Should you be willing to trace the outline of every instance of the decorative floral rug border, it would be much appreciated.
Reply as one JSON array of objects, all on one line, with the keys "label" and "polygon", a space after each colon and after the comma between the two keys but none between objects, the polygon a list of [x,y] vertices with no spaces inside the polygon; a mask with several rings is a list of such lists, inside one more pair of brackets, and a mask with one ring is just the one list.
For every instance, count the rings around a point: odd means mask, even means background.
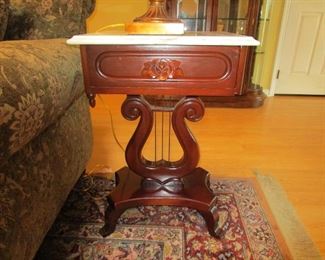
[{"label": "decorative floral rug border", "polygon": [[284,241],[275,223],[261,192],[253,179],[235,179],[211,178],[211,188],[217,196],[216,207],[222,224],[226,226],[226,230],[221,239],[216,239],[210,236],[207,230],[204,219],[193,209],[177,207],[157,206],[148,206],[130,209],[121,216],[116,230],[110,237],[102,238],[98,231],[103,225],[104,213],[107,206],[105,198],[114,186],[114,181],[103,177],[84,175],[71,193],[55,223],[43,243],[35,259],[165,259],[169,260],[178,259],[291,259]]}]

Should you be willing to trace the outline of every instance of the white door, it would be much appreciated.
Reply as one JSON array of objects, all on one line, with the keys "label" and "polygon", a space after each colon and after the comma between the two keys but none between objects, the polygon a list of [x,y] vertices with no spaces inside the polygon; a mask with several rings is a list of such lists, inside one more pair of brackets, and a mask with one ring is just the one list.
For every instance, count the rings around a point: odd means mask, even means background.
[{"label": "white door", "polygon": [[325,0],[287,0],[285,6],[277,55],[271,89],[271,94],[293,94],[316,95],[325,95]]}]

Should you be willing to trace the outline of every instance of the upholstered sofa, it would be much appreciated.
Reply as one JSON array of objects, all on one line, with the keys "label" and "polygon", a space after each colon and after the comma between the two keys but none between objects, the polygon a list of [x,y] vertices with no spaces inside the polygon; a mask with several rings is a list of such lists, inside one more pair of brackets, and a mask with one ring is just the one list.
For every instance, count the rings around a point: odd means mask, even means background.
[{"label": "upholstered sofa", "polygon": [[84,91],[79,48],[66,45],[66,38],[85,31],[85,21],[94,8],[94,0],[0,0],[0,259],[32,259],[72,188],[84,170],[91,154],[92,140],[91,124],[87,98]]}]

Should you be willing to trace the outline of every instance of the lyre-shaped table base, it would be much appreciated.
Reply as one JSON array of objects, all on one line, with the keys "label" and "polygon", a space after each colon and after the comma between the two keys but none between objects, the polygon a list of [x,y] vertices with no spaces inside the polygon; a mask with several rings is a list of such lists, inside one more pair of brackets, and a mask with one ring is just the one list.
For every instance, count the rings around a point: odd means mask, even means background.
[{"label": "lyre-shaped table base", "polygon": [[[207,172],[201,168],[197,168],[199,157],[199,149],[197,143],[186,124],[185,119],[195,122],[200,120],[203,116],[204,112],[204,106],[200,99],[196,97],[184,97],[172,108],[151,106],[142,96],[128,96],[122,106],[122,113],[125,118],[129,120],[135,120],[140,117],[138,125],[133,135],[128,144],[125,154],[128,167],[123,168],[116,173],[116,187],[108,198],[109,207],[106,212],[105,221],[105,225],[101,231],[102,236],[106,236],[112,233],[115,229],[117,221],[120,216],[126,209],[143,205],[161,205],[189,207],[197,210],[205,218],[210,235],[217,237],[220,235],[221,230],[218,226],[218,217],[215,205],[215,197],[209,187],[209,176]],[[179,142],[183,150],[183,157],[179,160],[174,162],[161,160],[155,162],[145,159],[142,154],[143,148],[148,138],[153,127],[153,112],[164,111],[172,112],[171,120],[171,124]]]}]

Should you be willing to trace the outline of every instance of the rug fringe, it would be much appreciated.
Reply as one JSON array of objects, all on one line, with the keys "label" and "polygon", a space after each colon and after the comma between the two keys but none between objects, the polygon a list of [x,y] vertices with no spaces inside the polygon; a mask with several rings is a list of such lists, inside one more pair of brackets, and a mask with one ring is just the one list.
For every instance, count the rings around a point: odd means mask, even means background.
[{"label": "rug fringe", "polygon": [[268,176],[255,172],[256,178],[261,188],[270,207],[274,217],[280,229],[290,251],[290,252],[294,259],[300,260],[315,260],[322,259],[319,251],[308,234],[305,228],[299,219],[294,208],[289,201],[286,194],[284,190],[272,176]]}]

